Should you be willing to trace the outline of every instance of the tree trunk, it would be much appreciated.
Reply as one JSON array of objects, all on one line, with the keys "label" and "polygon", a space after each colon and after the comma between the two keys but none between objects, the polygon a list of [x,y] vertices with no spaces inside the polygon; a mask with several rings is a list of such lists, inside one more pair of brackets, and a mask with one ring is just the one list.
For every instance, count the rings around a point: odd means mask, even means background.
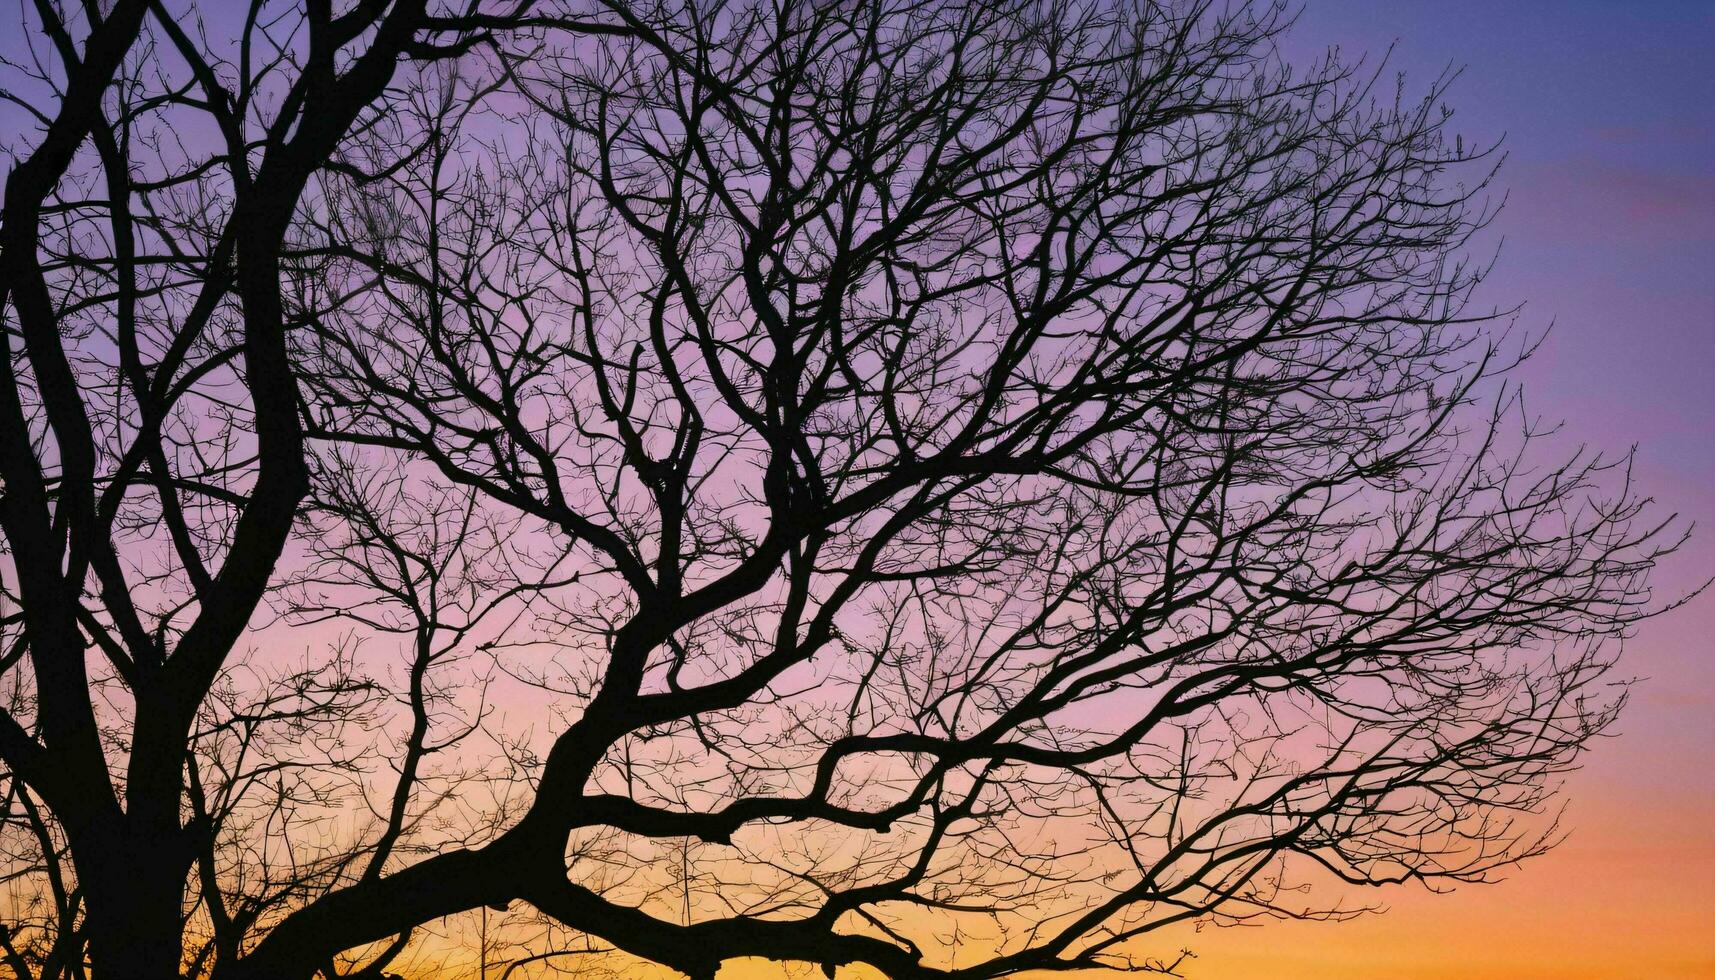
[{"label": "tree trunk", "polygon": [[177,980],[183,953],[182,906],[186,867],[177,854],[183,844],[174,837],[160,840],[159,835],[125,833],[111,836],[105,846],[97,848],[99,867],[80,868],[80,876],[87,882],[89,951],[93,980]]}]

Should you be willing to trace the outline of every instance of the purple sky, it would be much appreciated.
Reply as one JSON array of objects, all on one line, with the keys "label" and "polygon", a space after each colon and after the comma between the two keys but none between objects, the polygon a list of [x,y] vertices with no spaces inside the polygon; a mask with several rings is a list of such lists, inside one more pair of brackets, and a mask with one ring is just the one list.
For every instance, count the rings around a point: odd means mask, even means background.
[{"label": "purple sky", "polygon": [[1481,141],[1504,136],[1508,160],[1500,178],[1510,203],[1496,229],[1505,242],[1489,296],[1495,302],[1529,301],[1525,323],[1534,329],[1555,320],[1555,335],[1527,375],[1538,409],[1573,420],[1575,434],[1608,444],[1642,443],[1645,464],[1683,486],[1660,486],[1662,498],[1682,510],[1715,516],[1715,500],[1705,490],[1715,472],[1715,449],[1707,437],[1714,421],[1715,311],[1715,4],[1705,0],[1510,0],[1500,3],[1471,0],[1313,0],[1294,34],[1298,45],[1336,43],[1349,52],[1394,50],[1391,61],[1419,91],[1445,66],[1463,66],[1450,98],[1457,131]]},{"label": "purple sky", "polygon": [[[1420,93],[1447,66],[1464,69],[1447,98],[1467,143],[1504,137],[1508,160],[1498,183],[1509,199],[1489,241],[1505,244],[1482,301],[1499,305],[1527,302],[1521,325],[1534,333],[1556,324],[1538,358],[1521,371],[1529,405],[1542,416],[1566,419],[1565,446],[1581,441],[1618,451],[1638,445],[1638,479],[1663,507],[1699,523],[1697,537],[1657,578],[1663,596],[1678,595],[1715,572],[1715,158],[1715,0],[1311,0],[1288,42],[1289,56],[1303,60],[1330,44],[1376,59],[1393,45],[1390,67],[1406,73],[1409,92]],[[1616,740],[1603,743],[1573,784],[1572,842],[1510,883],[1426,905],[1390,899],[1398,914],[1339,926],[1287,926],[1199,940],[1198,980],[1240,977],[1414,980],[1419,977],[1657,978],[1715,977],[1715,789],[1715,594],[1641,628],[1623,670],[1644,677]],[[0,106],[0,142],[11,143],[22,115]],[[1517,949],[1495,954],[1494,936],[1505,934]]]},{"label": "purple sky", "polygon": [[[1678,594],[1715,572],[1715,174],[1715,1],[1693,0],[1311,0],[1288,45],[1296,58],[1336,43],[1349,55],[1394,49],[1391,62],[1417,94],[1447,65],[1464,68],[1448,99],[1466,142],[1504,137],[1509,157],[1499,182],[1510,198],[1491,241],[1505,242],[1485,299],[1498,305],[1527,301],[1522,327],[1555,327],[1538,358],[1523,370],[1528,405],[1545,417],[1566,419],[1565,439],[1617,450],[1637,444],[1639,481],[1663,506],[1699,523],[1695,540],[1656,579],[1663,595]],[[1339,926],[1291,926],[1209,941],[1197,976],[1401,980],[1432,976],[1570,978],[1715,977],[1715,896],[1715,782],[1707,775],[1715,744],[1715,595],[1705,595],[1683,609],[1642,627],[1621,669],[1643,677],[1617,739],[1602,743],[1571,785],[1573,840],[1508,883],[1430,902],[1390,899],[1396,914]]]}]

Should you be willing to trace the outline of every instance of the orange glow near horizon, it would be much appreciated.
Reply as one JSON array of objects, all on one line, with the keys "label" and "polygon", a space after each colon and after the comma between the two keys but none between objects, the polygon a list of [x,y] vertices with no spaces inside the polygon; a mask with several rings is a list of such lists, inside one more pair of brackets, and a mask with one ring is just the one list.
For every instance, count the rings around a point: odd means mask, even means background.
[{"label": "orange glow near horizon", "polygon": [[[1564,846],[1518,870],[1510,879],[1489,886],[1465,886],[1442,896],[1404,887],[1366,893],[1359,897],[1385,905],[1386,911],[1345,922],[1275,922],[1255,927],[1164,931],[1137,949],[1150,955],[1172,956],[1183,946],[1197,954],[1179,969],[1190,980],[1689,980],[1715,979],[1715,844],[1710,841],[1706,810],[1695,793],[1645,815],[1599,798],[1603,784],[1626,780],[1637,760],[1618,750],[1593,763],[1569,789],[1580,801],[1567,816],[1575,834]],[[821,972],[800,964],[793,968],[756,961],[731,961],[722,969],[718,980],[814,980]],[[840,970],[839,980],[877,980],[871,970]]]},{"label": "orange glow near horizon", "polygon": [[[1598,744],[1585,769],[1568,781],[1567,842],[1492,885],[1468,885],[1439,896],[1411,886],[1364,891],[1353,898],[1385,907],[1383,912],[1343,922],[1274,922],[1252,927],[1165,930],[1135,947],[1140,954],[1170,957],[1185,947],[1197,954],[1179,969],[1190,980],[1707,980],[1715,975],[1715,835],[1711,829],[1711,783],[1693,754],[1709,748],[1707,724],[1715,695],[1707,684],[1685,685],[1662,673],[1690,651],[1702,650],[1715,630],[1715,604],[1706,599],[1647,628],[1628,655],[1631,669],[1643,675],[1618,737]],[[822,975],[813,968],[734,960],[722,969],[719,980],[811,980]],[[871,971],[841,970],[839,980],[877,980]]]}]

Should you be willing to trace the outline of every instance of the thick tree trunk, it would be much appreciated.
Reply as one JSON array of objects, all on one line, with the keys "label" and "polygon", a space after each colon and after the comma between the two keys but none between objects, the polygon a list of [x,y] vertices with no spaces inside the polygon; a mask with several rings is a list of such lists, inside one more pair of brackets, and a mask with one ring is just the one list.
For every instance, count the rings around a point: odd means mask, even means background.
[{"label": "thick tree trunk", "polygon": [[183,954],[182,907],[186,867],[179,857],[180,841],[130,833],[117,835],[97,848],[99,867],[80,868],[80,875],[87,884],[89,949],[93,980],[177,980]]}]

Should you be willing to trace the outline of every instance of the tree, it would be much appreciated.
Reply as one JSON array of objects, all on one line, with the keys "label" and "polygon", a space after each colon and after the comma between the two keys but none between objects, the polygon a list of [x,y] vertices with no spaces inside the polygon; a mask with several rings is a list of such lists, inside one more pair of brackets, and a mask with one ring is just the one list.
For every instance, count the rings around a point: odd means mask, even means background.
[{"label": "tree", "polygon": [[[964,978],[1102,965],[1173,971],[1143,937],[1175,921],[1352,915],[1337,886],[1479,881],[1554,844],[1554,781],[1616,717],[1615,640],[1653,610],[1646,574],[1679,539],[1631,488],[1623,458],[1552,453],[1505,373],[1530,349],[1503,312],[1474,308],[1492,153],[1451,139],[1440,84],[1412,102],[1335,57],[1293,71],[1271,46],[1290,19],[1281,6],[1001,0],[460,6],[442,15],[410,3],[309,4],[295,20],[255,3],[224,60],[186,17],[124,0],[93,22],[38,8],[58,61],[32,71],[54,109],[8,179],[0,245],[8,344],[0,440],[10,604],[0,745],[20,878],[54,899],[8,958],[38,975],[267,977],[378,976],[452,917],[476,912],[486,970],[493,909],[532,918],[520,970],[578,950],[615,949],[700,978],[741,956]],[[345,624],[303,660],[243,649],[319,623]],[[547,731],[512,731],[493,684],[554,711]],[[381,668],[364,646],[397,644],[400,670]]]},{"label": "tree", "polygon": [[335,18],[326,3],[309,3],[296,22],[256,2],[242,23],[216,25],[242,34],[241,54],[229,61],[210,51],[200,20],[145,0],[105,5],[35,4],[24,25],[46,38],[9,59],[8,106],[33,118],[36,138],[13,154],[0,221],[0,304],[5,307],[7,348],[0,387],[0,511],[15,598],[4,661],[12,709],[0,721],[10,805],[52,815],[46,864],[75,866],[76,889],[58,897],[60,929],[44,967],[82,974],[83,945],[102,976],[175,976],[180,960],[181,901],[189,868],[205,857],[209,830],[185,812],[196,791],[185,766],[197,724],[268,588],[309,484],[297,389],[288,357],[281,251],[305,189],[382,98],[403,59],[451,56],[481,39],[483,16],[436,18],[418,2],[360,4]]}]

